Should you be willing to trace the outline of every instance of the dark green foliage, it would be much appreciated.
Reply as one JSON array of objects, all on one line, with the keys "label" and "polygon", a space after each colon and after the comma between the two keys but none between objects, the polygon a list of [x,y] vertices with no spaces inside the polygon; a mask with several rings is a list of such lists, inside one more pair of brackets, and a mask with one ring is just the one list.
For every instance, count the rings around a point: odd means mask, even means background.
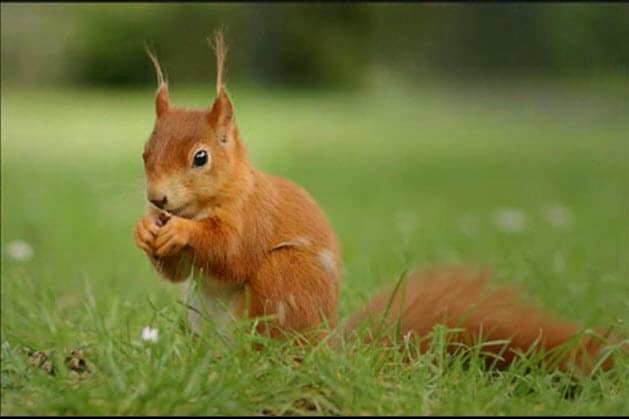
[{"label": "dark green foliage", "polygon": [[629,64],[629,7],[625,4],[542,4],[384,3],[306,4],[274,3],[232,4],[156,3],[152,4],[30,5],[2,5],[2,68],[5,79],[25,82],[42,81],[64,81],[103,85],[147,84],[153,80],[152,70],[143,49],[146,42],[154,47],[174,82],[213,82],[214,64],[206,39],[217,28],[224,28],[230,48],[228,60],[228,81],[311,86],[360,87],[372,79],[374,72],[387,71],[402,74],[412,80],[422,77],[467,78],[503,78],[576,75],[587,76],[609,73],[621,73]]}]

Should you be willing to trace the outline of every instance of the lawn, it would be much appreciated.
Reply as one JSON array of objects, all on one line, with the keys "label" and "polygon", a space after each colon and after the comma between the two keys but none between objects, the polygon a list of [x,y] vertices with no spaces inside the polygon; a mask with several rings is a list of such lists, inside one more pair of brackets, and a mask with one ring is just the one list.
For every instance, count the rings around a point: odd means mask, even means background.
[{"label": "lawn", "polygon": [[[444,357],[438,342],[427,354],[405,363],[382,348],[353,344],[334,352],[323,346],[303,351],[272,341],[260,353],[249,349],[255,339],[246,323],[238,326],[235,343],[226,344],[209,328],[201,338],[193,339],[185,327],[180,288],[159,278],[132,240],[131,229],[144,210],[142,148],[153,126],[153,89],[113,90],[3,87],[2,91],[1,344],[2,414],[223,415],[273,414],[530,415],[629,415],[629,356],[618,355],[615,371],[582,378],[574,391],[566,374],[536,370],[524,375],[525,360],[501,374],[484,371],[475,363]],[[274,91],[231,86],[236,115],[253,163],[263,170],[289,178],[308,189],[328,214],[342,244],[344,274],[339,311],[344,319],[377,290],[392,283],[405,268],[461,263],[494,268],[493,284],[519,283],[533,299],[564,319],[579,322],[585,327],[614,327],[629,336],[629,133],[626,82],[583,82],[374,87],[364,92]],[[197,107],[210,106],[212,85],[171,87],[174,104]],[[49,352],[55,376],[32,366],[25,348]],[[64,364],[70,350],[79,350],[90,371],[78,375]],[[25,241],[34,251],[25,261],[11,256],[12,242]],[[148,325],[159,330],[158,342],[143,342],[141,332]],[[300,365],[292,361],[297,352],[305,358]]]}]

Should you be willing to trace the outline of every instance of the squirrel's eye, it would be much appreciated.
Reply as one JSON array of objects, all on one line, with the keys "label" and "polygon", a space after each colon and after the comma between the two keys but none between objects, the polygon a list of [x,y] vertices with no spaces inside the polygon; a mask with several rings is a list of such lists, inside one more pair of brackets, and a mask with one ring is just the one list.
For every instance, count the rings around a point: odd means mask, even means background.
[{"label": "squirrel's eye", "polygon": [[208,160],[208,155],[206,151],[204,150],[200,150],[195,153],[193,161],[193,165],[194,167],[198,167],[202,166],[206,164]]}]

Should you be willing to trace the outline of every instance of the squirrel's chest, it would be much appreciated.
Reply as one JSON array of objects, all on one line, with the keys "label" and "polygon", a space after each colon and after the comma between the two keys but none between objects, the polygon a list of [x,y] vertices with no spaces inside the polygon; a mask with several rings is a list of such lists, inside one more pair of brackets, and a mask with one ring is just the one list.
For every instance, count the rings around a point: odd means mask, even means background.
[{"label": "squirrel's chest", "polygon": [[189,325],[192,331],[197,334],[201,333],[206,322],[213,323],[219,332],[227,332],[227,328],[237,317],[236,311],[235,307],[242,292],[242,286],[220,282],[210,277],[196,278],[191,275],[185,282],[185,300],[188,313],[188,319]]}]

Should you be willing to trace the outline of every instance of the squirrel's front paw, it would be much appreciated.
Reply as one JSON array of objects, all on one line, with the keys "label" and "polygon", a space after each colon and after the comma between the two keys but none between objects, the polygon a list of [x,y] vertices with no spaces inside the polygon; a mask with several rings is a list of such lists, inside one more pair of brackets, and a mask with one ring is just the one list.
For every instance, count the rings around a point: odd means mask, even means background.
[{"label": "squirrel's front paw", "polygon": [[169,219],[169,221],[159,229],[154,244],[155,254],[159,257],[169,256],[177,253],[183,248],[189,244],[190,235],[193,221],[174,216]]},{"label": "squirrel's front paw", "polygon": [[154,252],[154,243],[160,227],[157,224],[153,215],[150,214],[143,217],[136,225],[134,231],[134,238],[137,246],[144,251],[150,256],[152,256]]}]

